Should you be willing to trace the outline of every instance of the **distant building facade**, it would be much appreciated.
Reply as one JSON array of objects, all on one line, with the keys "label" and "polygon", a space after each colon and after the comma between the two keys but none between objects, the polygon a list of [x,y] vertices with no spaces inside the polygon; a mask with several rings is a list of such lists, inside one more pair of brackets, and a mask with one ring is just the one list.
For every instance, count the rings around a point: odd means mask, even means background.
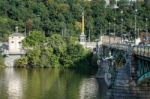
[{"label": "distant building facade", "polygon": [[142,32],[140,35],[141,42],[145,44],[150,44],[150,33],[148,33]]},{"label": "distant building facade", "polygon": [[22,49],[23,51],[22,41],[25,37],[23,34],[19,33],[18,32],[18,27],[16,27],[16,32],[12,34],[9,36],[8,47],[8,53],[11,53],[9,54],[13,53],[14,54],[21,53]]},{"label": "distant building facade", "polygon": [[26,38],[25,37],[23,34],[19,33],[18,32],[18,27],[16,27],[16,29],[15,33],[11,34],[8,39],[8,43],[4,45],[6,45],[6,46],[2,53],[4,56],[5,54],[4,62],[5,66],[12,67],[15,65],[15,61],[20,58],[21,58],[22,55],[26,54],[26,51],[23,49],[22,40]]}]

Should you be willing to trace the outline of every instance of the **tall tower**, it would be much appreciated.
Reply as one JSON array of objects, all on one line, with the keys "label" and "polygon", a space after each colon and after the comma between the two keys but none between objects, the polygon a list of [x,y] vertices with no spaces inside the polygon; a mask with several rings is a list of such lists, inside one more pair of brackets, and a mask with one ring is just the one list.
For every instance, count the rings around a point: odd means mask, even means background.
[{"label": "tall tower", "polygon": [[80,44],[84,45],[86,41],[86,35],[84,33],[84,12],[82,12],[82,20],[81,29],[80,40]]}]

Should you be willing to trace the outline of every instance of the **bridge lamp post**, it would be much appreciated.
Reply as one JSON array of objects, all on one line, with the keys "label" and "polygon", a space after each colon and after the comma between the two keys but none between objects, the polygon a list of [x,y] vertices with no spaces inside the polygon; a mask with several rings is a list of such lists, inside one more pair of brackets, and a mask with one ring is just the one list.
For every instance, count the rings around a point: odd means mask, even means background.
[{"label": "bridge lamp post", "polygon": [[102,26],[101,24],[101,28],[100,33],[101,31],[100,41],[103,40],[101,39],[104,34],[103,31]]},{"label": "bridge lamp post", "polygon": [[109,45],[110,43],[110,27],[111,23],[109,21]]},{"label": "bridge lamp post", "polygon": [[122,30],[123,26],[123,17],[121,20],[121,39],[123,43],[123,28]]},{"label": "bridge lamp post", "polygon": [[121,11],[121,41],[123,41],[123,30],[122,32],[123,24],[123,18],[122,17],[123,11]]},{"label": "bridge lamp post", "polygon": [[[117,6],[117,1],[115,0],[115,4],[113,8],[114,10],[115,17],[116,17],[116,9],[120,8]],[[116,36],[115,31],[115,20],[116,20],[114,17],[114,42],[115,40],[115,34]]]},{"label": "bridge lamp post", "polygon": [[114,42],[115,40],[116,33],[115,32],[116,32],[115,25],[115,20],[117,19],[114,18]]},{"label": "bridge lamp post", "polygon": [[[144,19],[146,20],[146,37],[148,37],[148,25],[147,24],[148,18]],[[148,39],[147,38],[147,40],[148,40]]]},{"label": "bridge lamp post", "polygon": [[136,37],[136,33],[137,21],[136,23],[137,19],[137,15],[136,17],[137,11],[137,9],[135,9],[135,17],[134,15],[135,19],[134,17],[135,21],[135,28],[134,26],[135,30],[134,38],[134,42],[135,44]]},{"label": "bridge lamp post", "polygon": [[138,28],[138,37],[140,37],[140,28]]}]

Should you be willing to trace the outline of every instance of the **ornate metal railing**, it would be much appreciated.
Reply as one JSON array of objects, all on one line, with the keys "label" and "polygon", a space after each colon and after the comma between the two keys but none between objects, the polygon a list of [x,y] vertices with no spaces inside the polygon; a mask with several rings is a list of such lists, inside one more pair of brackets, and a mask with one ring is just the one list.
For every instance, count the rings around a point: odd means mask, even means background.
[{"label": "ornate metal railing", "polygon": [[144,46],[137,46],[139,45],[135,46],[130,46],[126,44],[114,44],[108,45],[110,44],[105,44],[105,46],[109,46],[108,47],[117,49],[126,51],[130,48],[128,47],[133,47],[133,52],[134,54],[142,56],[147,57],[149,58],[150,56],[150,46],[142,45]]}]

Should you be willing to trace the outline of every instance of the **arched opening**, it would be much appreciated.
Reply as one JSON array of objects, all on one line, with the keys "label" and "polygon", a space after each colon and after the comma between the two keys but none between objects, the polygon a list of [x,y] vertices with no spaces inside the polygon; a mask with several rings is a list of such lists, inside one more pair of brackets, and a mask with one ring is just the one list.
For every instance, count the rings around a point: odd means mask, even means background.
[{"label": "arched opening", "polygon": [[150,91],[150,77],[148,78],[146,78],[139,82],[138,85],[140,89],[146,91]]},{"label": "arched opening", "polygon": [[115,65],[117,68],[121,68],[125,65],[126,61],[125,57],[124,57],[123,53],[118,53],[118,54],[115,59]]}]

